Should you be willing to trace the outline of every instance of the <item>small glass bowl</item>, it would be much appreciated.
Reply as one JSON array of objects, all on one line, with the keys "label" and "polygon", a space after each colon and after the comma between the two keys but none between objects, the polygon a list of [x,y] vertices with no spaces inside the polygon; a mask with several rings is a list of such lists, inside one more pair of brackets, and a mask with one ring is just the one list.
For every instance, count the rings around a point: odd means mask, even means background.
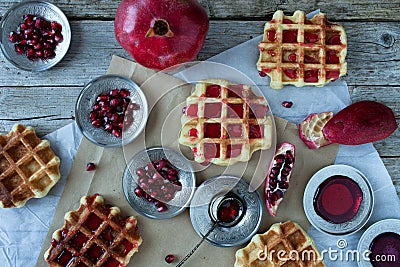
[{"label": "small glass bowl", "polygon": [[211,244],[220,247],[230,247],[242,245],[253,237],[259,229],[262,218],[262,204],[261,199],[257,191],[252,189],[244,180],[234,176],[228,175],[224,175],[211,178],[202,183],[197,189],[191,202],[190,209],[190,215],[192,226],[199,236],[202,237],[211,229],[215,221],[214,216],[212,214],[213,202],[221,196],[232,193],[239,198],[242,202],[244,210],[239,221],[231,226],[226,226],[218,225],[207,238],[206,241]]},{"label": "small glass bowl", "polygon": [[[146,98],[139,86],[130,79],[116,75],[103,75],[89,82],[82,90],[77,100],[75,111],[76,122],[79,128],[85,137],[96,145],[104,147],[120,147],[129,143],[136,139],[144,129],[146,125],[148,116],[148,106]],[[113,134],[106,131],[102,128],[97,128],[93,126],[89,119],[90,113],[98,95],[104,93],[108,93],[115,88],[122,89],[128,89],[130,92],[130,96],[131,102],[139,105],[141,109],[133,111],[128,108],[125,114],[129,112],[134,112],[134,121],[128,128],[124,127],[122,134],[122,138],[116,138]]]},{"label": "small glass bowl", "polygon": [[[125,196],[130,206],[140,214],[149,218],[156,219],[168,219],[176,216],[185,210],[189,205],[195,190],[196,183],[196,179],[194,171],[190,161],[185,158],[182,154],[170,148],[164,147],[153,147],[142,151],[133,156],[126,168],[123,175],[122,184]],[[137,182],[139,178],[135,171],[139,168],[142,168],[152,161],[158,160],[163,158],[167,159],[172,165],[178,169],[179,180],[182,184],[182,190],[177,192],[172,200],[167,203],[166,202],[167,210],[163,212],[158,212],[154,203],[151,203],[142,198],[137,196],[134,191],[137,186]]]},{"label": "small glass bowl", "polygon": [[[312,176],[307,185],[305,191],[303,198],[303,205],[306,216],[312,225],[319,231],[332,235],[346,235],[354,233],[360,230],[368,221],[372,213],[374,204],[374,197],[372,188],[367,178],[358,170],[350,166],[344,165],[330,165],[320,170]],[[320,185],[329,178],[336,175],[345,176],[357,183],[363,193],[363,199],[356,215],[349,221],[342,223],[335,224],[326,220],[317,214],[314,207],[314,197]]]},{"label": "small glass bowl", "polygon": [[[33,1],[28,1],[22,2],[11,7],[2,18],[0,25],[0,42],[1,49],[6,59],[15,66],[21,69],[34,72],[44,71],[54,66],[61,61],[66,54],[69,48],[71,40],[71,29],[67,18],[63,12],[56,6],[45,1],[35,0]],[[58,21],[62,26],[63,41],[56,46],[56,56],[53,58],[45,61],[41,60],[33,61],[29,60],[25,55],[20,55],[15,52],[14,44],[8,40],[10,32],[16,31],[18,27],[23,21],[23,15],[30,14],[42,17],[50,21]]]}]

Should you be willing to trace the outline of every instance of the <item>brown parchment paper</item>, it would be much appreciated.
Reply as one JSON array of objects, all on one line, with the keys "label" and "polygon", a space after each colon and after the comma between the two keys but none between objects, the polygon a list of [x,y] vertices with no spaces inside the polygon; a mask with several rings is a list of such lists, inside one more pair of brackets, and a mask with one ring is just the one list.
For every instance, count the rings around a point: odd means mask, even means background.
[{"label": "brown parchment paper", "polygon": [[[52,224],[48,233],[36,266],[48,266],[43,257],[44,251],[49,248],[52,233],[63,225],[65,213],[79,206],[80,197],[89,194],[99,193],[104,197],[107,203],[120,207],[124,215],[135,215],[138,219],[138,230],[143,239],[143,243],[139,248],[139,252],[132,257],[129,266],[166,266],[164,259],[167,254],[174,254],[177,258],[175,263],[186,255],[200,239],[191,225],[188,209],[176,217],[166,220],[153,220],[137,214],[129,205],[124,196],[122,189],[122,177],[126,164],[130,157],[145,147],[156,146],[161,144],[172,147],[178,147],[177,139],[180,128],[181,105],[190,93],[190,88],[180,80],[166,74],[154,76],[155,72],[130,61],[114,56],[108,69],[108,74],[117,74],[128,77],[140,85],[146,96],[150,107],[156,104],[150,114],[145,132],[136,141],[123,148],[104,149],[93,144],[83,138],[70,173],[65,189],[57,207]],[[259,233],[265,232],[273,223],[289,220],[299,223],[307,231],[310,225],[304,213],[302,202],[304,189],[310,177],[321,168],[333,164],[338,150],[338,145],[331,145],[315,150],[309,150],[298,137],[297,126],[279,117],[275,117],[277,145],[285,141],[293,143],[296,147],[296,160],[289,188],[275,218],[271,217],[263,204],[263,218]],[[240,247],[220,248],[204,243],[186,263],[186,266],[233,266],[235,259],[235,252]],[[264,164],[268,169],[270,155],[255,152],[242,177],[249,182],[253,174],[256,164]],[[206,179],[222,173],[224,169],[217,166],[212,166],[196,175],[198,185]],[[98,166],[94,172],[85,172],[85,166],[87,162],[95,162]],[[263,201],[264,184],[257,189]],[[242,169],[243,165],[238,164],[230,171],[234,173],[238,169]],[[175,90],[169,90],[177,85],[182,85]],[[190,157],[190,153],[183,149],[184,153]],[[272,148],[271,153],[276,149]]]}]

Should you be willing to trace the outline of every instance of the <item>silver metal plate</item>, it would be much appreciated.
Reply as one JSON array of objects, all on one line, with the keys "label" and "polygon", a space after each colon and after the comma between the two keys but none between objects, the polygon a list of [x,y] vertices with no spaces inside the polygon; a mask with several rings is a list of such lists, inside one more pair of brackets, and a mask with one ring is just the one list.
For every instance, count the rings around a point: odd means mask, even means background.
[{"label": "silver metal plate", "polygon": [[[344,235],[354,233],[363,227],[367,222],[371,216],[374,203],[373,191],[371,186],[366,177],[358,170],[352,167],[345,165],[331,165],[320,170],[312,176],[305,189],[303,200],[304,211],[309,221],[314,227],[322,232],[334,235]],[[347,222],[338,224],[335,224],[325,220],[317,214],[314,208],[314,197],[319,186],[327,179],[336,175],[340,175],[348,177],[357,183],[363,193],[363,198],[358,212],[354,218]]]},{"label": "silver metal plate", "polygon": [[[17,4],[10,8],[1,21],[0,26],[1,49],[4,55],[10,63],[19,68],[24,70],[37,72],[46,70],[54,66],[61,61],[68,51],[71,41],[71,29],[67,18],[63,12],[59,8],[52,4],[44,1],[27,1]],[[14,44],[8,40],[10,32],[16,31],[18,27],[23,21],[23,15],[30,14],[42,17],[50,21],[58,21],[62,26],[63,42],[59,43],[55,50],[56,54],[55,58],[44,61],[40,60],[34,61],[29,60],[25,55],[20,55],[15,52]]]},{"label": "silver metal plate", "polygon": [[[97,78],[88,83],[81,92],[77,100],[75,112],[76,122],[83,135],[92,142],[97,145],[105,147],[118,147],[130,143],[138,137],[146,126],[148,115],[148,106],[146,98],[139,86],[130,79],[116,75],[105,75]],[[130,96],[131,102],[139,105],[141,109],[133,111],[128,109],[126,112],[134,112],[134,120],[128,129],[124,127],[122,138],[118,138],[107,132],[102,128],[97,128],[92,125],[89,119],[90,113],[98,95],[102,93],[106,93],[116,88],[120,89],[124,88],[129,90],[131,94]]]},{"label": "silver metal plate", "polygon": [[248,241],[258,231],[262,217],[262,206],[261,199],[257,191],[249,190],[249,185],[243,180],[237,177],[231,176],[219,176],[209,179],[199,186],[194,195],[190,207],[190,217],[193,226],[198,235],[202,237],[206,234],[213,224],[209,211],[209,206],[213,199],[218,196],[229,192],[230,191],[236,194],[241,200],[245,207],[245,212],[240,221],[235,225],[231,227],[225,227],[217,226],[209,236],[206,241],[216,246],[227,247],[238,246]]}]

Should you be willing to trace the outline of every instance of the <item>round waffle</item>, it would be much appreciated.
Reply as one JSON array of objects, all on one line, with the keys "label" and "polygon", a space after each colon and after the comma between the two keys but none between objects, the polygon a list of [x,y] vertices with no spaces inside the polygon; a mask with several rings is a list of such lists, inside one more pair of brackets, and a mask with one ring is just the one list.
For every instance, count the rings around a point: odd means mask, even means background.
[{"label": "round waffle", "polygon": [[142,238],[136,233],[137,221],[133,215],[125,219],[121,219],[119,207],[110,207],[104,204],[104,198],[96,194],[97,195],[81,197],[80,206],[77,210],[66,213],[65,217],[65,222],[62,228],[55,231],[52,237],[51,246],[45,253],[44,257],[50,266],[59,267],[72,267],[95,266],[115,267],[126,266],[129,262],[132,255],[138,251],[138,248],[142,242]]},{"label": "round waffle", "polygon": [[317,14],[310,20],[306,19],[305,13],[301,11],[294,12],[293,16],[285,16],[282,10],[275,12],[273,19],[265,24],[263,39],[259,44],[260,56],[256,66],[262,77],[267,75],[271,78],[270,87],[274,89],[280,89],[285,85],[292,85],[299,87],[311,85],[314,86],[322,86],[346,74],[347,70],[347,64],[345,60],[347,52],[347,38],[343,27],[337,24],[327,21],[326,15],[322,13]]},{"label": "round waffle", "polygon": [[39,139],[36,135],[34,129],[20,124],[15,124],[9,134],[5,135],[0,135],[0,207],[5,208],[21,207],[25,205],[26,201],[32,198],[40,198],[45,196],[49,191],[58,181],[60,177],[59,167],[60,161],[51,149],[49,141]]},{"label": "round waffle", "polygon": [[262,149],[266,149],[270,148],[272,140],[272,121],[270,113],[268,113],[268,105],[265,98],[255,95],[250,86],[239,84],[231,84],[227,81],[222,79],[208,79],[198,82],[192,95],[188,97],[186,102],[187,106],[182,117],[182,128],[179,139],[180,144],[191,147],[194,154],[195,161],[200,163],[209,162],[223,166],[231,165],[240,161],[245,162],[249,160],[253,152]]},{"label": "round waffle", "polygon": [[323,267],[325,265],[319,252],[310,236],[297,224],[288,220],[287,222],[273,224],[269,230],[265,233],[256,235],[252,238],[251,242],[243,249],[239,249],[236,253],[236,261],[234,265],[236,267],[253,267],[266,266],[270,267],[287,266],[310,267]]}]

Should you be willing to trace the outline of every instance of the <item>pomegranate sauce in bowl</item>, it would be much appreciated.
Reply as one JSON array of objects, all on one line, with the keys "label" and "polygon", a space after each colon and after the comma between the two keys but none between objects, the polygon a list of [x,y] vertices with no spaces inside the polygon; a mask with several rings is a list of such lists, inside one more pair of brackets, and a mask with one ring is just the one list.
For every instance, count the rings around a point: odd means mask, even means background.
[{"label": "pomegranate sauce in bowl", "polygon": [[348,177],[337,175],[329,178],[322,183],[318,188],[314,198],[314,208],[317,214],[326,220],[336,224],[344,223],[354,218],[358,212],[363,198],[363,193],[357,183]]}]

